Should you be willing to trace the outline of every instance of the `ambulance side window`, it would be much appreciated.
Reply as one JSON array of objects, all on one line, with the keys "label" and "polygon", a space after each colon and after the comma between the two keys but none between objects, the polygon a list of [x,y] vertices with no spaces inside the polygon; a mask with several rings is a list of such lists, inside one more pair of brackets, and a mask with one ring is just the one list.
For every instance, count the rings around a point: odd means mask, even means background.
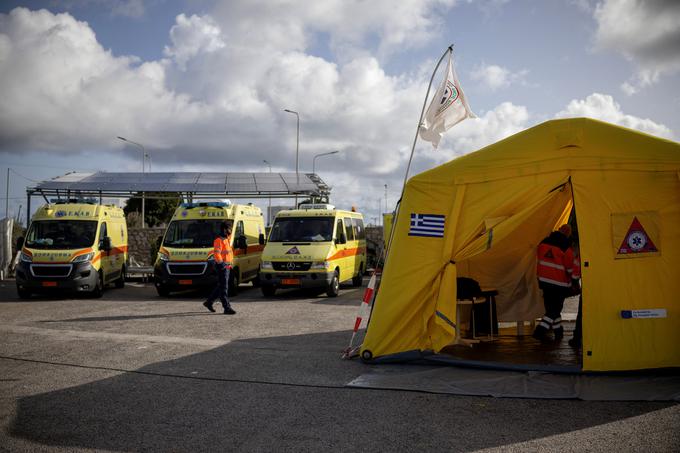
[{"label": "ambulance side window", "polygon": [[365,234],[364,227],[362,219],[354,218],[352,220],[354,228],[355,234],[356,239],[359,240],[365,239]]},{"label": "ambulance side window", "polygon": [[337,221],[336,230],[336,241],[339,243],[344,234],[344,230],[342,220],[338,219]]},{"label": "ambulance side window", "polygon": [[350,218],[344,218],[345,227],[346,231],[346,237],[347,241],[353,241],[355,238],[352,225],[352,219]]},{"label": "ambulance side window", "polygon": [[99,247],[101,248],[103,245],[104,238],[107,236],[107,226],[106,222],[103,222],[101,225],[100,229],[99,238]]},{"label": "ambulance side window", "polygon": [[241,220],[237,222],[237,223],[235,231],[235,237],[237,237],[237,238],[242,236],[246,234],[245,233],[244,224],[242,220]]}]

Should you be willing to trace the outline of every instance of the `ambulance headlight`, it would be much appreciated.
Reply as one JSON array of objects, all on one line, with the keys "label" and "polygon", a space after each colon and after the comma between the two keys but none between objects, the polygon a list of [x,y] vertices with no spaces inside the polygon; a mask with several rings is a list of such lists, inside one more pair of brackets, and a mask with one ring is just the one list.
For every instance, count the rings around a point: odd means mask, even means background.
[{"label": "ambulance headlight", "polygon": [[272,262],[270,261],[262,261],[261,264],[261,269],[265,269],[269,270],[273,269]]},{"label": "ambulance headlight", "polygon": [[73,259],[72,263],[80,263],[90,261],[94,258],[94,252],[91,252],[86,254],[80,255],[78,256]]},{"label": "ambulance headlight", "polygon": [[28,263],[32,262],[32,257],[29,255],[23,252],[21,252],[20,259],[22,262],[26,262]]},{"label": "ambulance headlight", "polygon": [[158,259],[161,261],[169,261],[169,257],[168,254],[162,252],[158,252]]},{"label": "ambulance headlight", "polygon": [[320,261],[316,262],[313,262],[311,269],[317,269],[326,270],[330,268],[330,263],[327,261]]}]

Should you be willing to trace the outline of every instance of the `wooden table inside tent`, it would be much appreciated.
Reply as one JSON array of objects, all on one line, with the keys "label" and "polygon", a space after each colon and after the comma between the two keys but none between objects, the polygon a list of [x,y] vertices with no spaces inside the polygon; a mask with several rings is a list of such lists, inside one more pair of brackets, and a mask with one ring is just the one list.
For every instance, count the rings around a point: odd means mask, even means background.
[{"label": "wooden table inside tent", "polygon": [[[457,299],[456,304],[456,317],[457,323],[455,344],[463,344],[471,346],[482,341],[493,341],[494,327],[494,315],[496,302],[494,298],[498,295],[498,291],[494,289],[485,289],[477,296],[465,299]],[[486,338],[477,337],[475,330],[475,314],[474,305],[488,303],[489,307],[489,330]],[[471,305],[471,311],[470,322],[472,334],[472,339],[462,338],[460,326],[461,324],[461,307],[464,305]]]}]

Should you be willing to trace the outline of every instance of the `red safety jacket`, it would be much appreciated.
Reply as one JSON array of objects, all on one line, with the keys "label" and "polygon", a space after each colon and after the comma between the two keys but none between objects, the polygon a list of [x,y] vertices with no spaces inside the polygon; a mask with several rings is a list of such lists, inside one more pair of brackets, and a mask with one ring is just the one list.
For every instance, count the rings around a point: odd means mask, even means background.
[{"label": "red safety jacket", "polygon": [[233,262],[233,250],[231,244],[231,235],[225,238],[218,236],[214,241],[214,257],[215,263],[224,263],[230,266]]},{"label": "red safety jacket", "polygon": [[537,276],[539,281],[550,284],[569,288],[572,284],[572,277],[574,261],[574,254],[570,247],[563,252],[559,247],[544,243],[538,245],[537,256]]},{"label": "red safety jacket", "polygon": [[577,280],[581,278],[581,270],[580,259],[579,255],[574,254],[574,257],[572,279]]}]

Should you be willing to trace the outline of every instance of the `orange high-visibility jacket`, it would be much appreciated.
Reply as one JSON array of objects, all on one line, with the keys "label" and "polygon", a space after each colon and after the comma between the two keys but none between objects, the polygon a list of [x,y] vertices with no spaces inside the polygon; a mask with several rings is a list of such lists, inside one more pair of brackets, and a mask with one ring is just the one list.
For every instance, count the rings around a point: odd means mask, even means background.
[{"label": "orange high-visibility jacket", "polygon": [[218,236],[214,241],[214,257],[215,263],[224,263],[228,265],[231,265],[233,261],[233,250],[231,244],[231,235],[225,238]]},{"label": "orange high-visibility jacket", "polygon": [[539,281],[550,284],[565,287],[570,287],[572,276],[574,260],[574,254],[570,247],[563,251],[557,246],[542,243],[538,245],[537,256],[537,276]]}]

